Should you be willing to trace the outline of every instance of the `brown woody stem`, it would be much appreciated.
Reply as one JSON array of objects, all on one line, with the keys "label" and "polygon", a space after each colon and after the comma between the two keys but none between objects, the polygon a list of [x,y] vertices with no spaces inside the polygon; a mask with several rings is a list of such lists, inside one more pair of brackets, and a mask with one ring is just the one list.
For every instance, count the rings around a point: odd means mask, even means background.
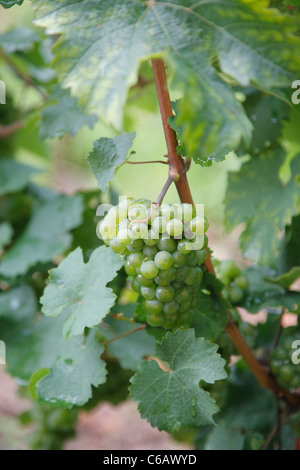
[{"label": "brown woody stem", "polygon": [[[168,124],[168,120],[173,114],[168,88],[164,63],[162,59],[152,59],[152,65],[153,71],[160,111],[165,137],[167,147],[169,162],[169,176],[174,179],[178,194],[181,202],[193,204],[193,201],[186,175],[184,160],[177,152],[178,143],[176,133]],[[284,396],[288,401],[294,405],[300,405],[300,397],[293,395],[289,392],[277,386],[274,380],[262,366],[253,354],[230,316],[228,323],[225,330],[234,345],[247,364],[261,386],[265,387],[271,390],[278,396]],[[205,264],[205,268],[214,275],[215,273],[208,249]]]}]

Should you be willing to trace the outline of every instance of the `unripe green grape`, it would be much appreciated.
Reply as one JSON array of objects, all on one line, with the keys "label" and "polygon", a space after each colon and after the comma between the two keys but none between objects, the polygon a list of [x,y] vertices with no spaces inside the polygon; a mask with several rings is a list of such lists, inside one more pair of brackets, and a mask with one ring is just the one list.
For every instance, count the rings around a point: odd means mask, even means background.
[{"label": "unripe green grape", "polygon": [[249,284],[248,278],[244,275],[240,274],[242,275],[237,276],[234,280],[234,284],[239,287],[244,291],[248,288]]},{"label": "unripe green grape", "polygon": [[177,250],[181,253],[185,254],[189,254],[193,248],[193,242],[188,240],[182,239],[181,241],[180,239],[177,245]]},{"label": "unripe green grape", "polygon": [[187,265],[192,267],[197,265],[197,252],[196,250],[192,250],[187,256]]},{"label": "unripe green grape", "polygon": [[171,253],[172,253],[176,250],[177,246],[177,245],[176,241],[172,238],[163,238],[159,239],[157,246],[160,251],[167,251]]},{"label": "unripe green grape", "polygon": [[188,300],[180,304],[180,312],[183,313],[190,311],[190,310],[192,306],[192,301],[193,300],[189,299]]},{"label": "unripe green grape", "polygon": [[157,299],[149,300],[145,299],[143,303],[143,306],[147,313],[154,314],[156,315],[162,312],[163,308],[163,304],[158,300]]},{"label": "unripe green grape", "polygon": [[142,251],[144,244],[144,243],[142,239],[133,239],[129,245],[127,245],[127,249],[131,252],[138,252]]},{"label": "unripe green grape", "polygon": [[202,265],[205,261],[207,256],[207,252],[206,249],[202,249],[200,250],[196,250],[197,262],[198,265]]},{"label": "unripe green grape", "polygon": [[105,217],[110,220],[110,221],[116,225],[120,222],[119,217],[118,206],[114,206],[110,208]]},{"label": "unripe green grape", "polygon": [[[178,291],[184,287],[185,287],[183,282],[181,281],[179,281],[176,279],[171,283],[175,290],[176,291]],[[176,273],[177,275],[177,271],[176,269]]]},{"label": "unripe green grape", "polygon": [[175,327],[177,320],[177,314],[173,314],[165,317],[163,322],[162,325],[165,329],[171,329]]},{"label": "unripe green grape", "polygon": [[127,275],[131,276],[135,276],[137,274],[136,272],[136,268],[133,266],[132,265],[128,260],[125,260],[125,263],[124,268]]},{"label": "unripe green grape", "polygon": [[119,229],[117,234],[117,238],[120,243],[121,244],[125,246],[129,245],[131,243],[133,236],[132,238],[132,233],[130,229],[126,228],[123,228]]},{"label": "unripe green grape", "polygon": [[135,222],[131,224],[130,227],[132,233],[133,239],[142,239],[147,237],[148,233],[148,227],[146,223],[140,222]]},{"label": "unripe green grape", "polygon": [[188,274],[190,268],[187,266],[185,265],[178,268],[177,267],[176,280],[185,282],[184,281],[185,279]]},{"label": "unripe green grape", "polygon": [[138,281],[136,277],[135,276],[131,282],[131,286],[134,291],[139,293],[141,290],[141,286]]},{"label": "unripe green grape", "polygon": [[154,278],[158,275],[159,269],[153,260],[148,260],[143,262],[140,268],[140,272],[145,278],[150,279]]},{"label": "unripe green grape", "polygon": [[203,273],[202,269],[198,266],[194,267],[191,267],[187,273],[187,274],[184,280],[184,283],[190,286],[191,286],[202,281],[203,277]]},{"label": "unripe green grape", "polygon": [[166,230],[169,235],[174,237],[175,238],[181,238],[182,236],[183,229],[183,225],[182,221],[177,218],[175,218],[167,222],[166,226]]},{"label": "unripe green grape", "polygon": [[207,218],[204,216],[195,216],[190,222],[189,227],[192,232],[197,236],[201,236],[207,231],[209,224]]},{"label": "unripe green grape", "polygon": [[154,261],[157,267],[162,270],[169,269],[173,264],[173,259],[172,254],[167,251],[159,251],[155,256]]},{"label": "unripe green grape", "polygon": [[130,264],[136,268],[139,268],[144,260],[143,254],[140,252],[133,252],[135,253],[130,253],[127,258],[127,261],[131,263]]},{"label": "unripe green grape", "polygon": [[117,232],[117,225],[110,220],[106,218],[105,218],[100,222],[99,227],[99,232],[101,236],[102,237],[106,239],[110,239],[116,236]]},{"label": "unripe green grape", "polygon": [[151,229],[147,231],[149,232],[148,233],[147,238],[144,239],[144,241],[145,245],[150,246],[154,246],[158,244],[159,242],[159,233]]},{"label": "unripe green grape", "polygon": [[164,270],[160,270],[159,275],[160,278],[169,281],[167,282],[171,282],[175,280],[176,278],[176,268],[173,266],[172,266],[169,268]]},{"label": "unripe green grape", "polygon": [[155,314],[148,313],[146,319],[147,323],[151,326],[156,327],[163,325],[164,320],[164,316],[161,314]]},{"label": "unripe green grape", "polygon": [[173,315],[178,313],[180,306],[174,299],[171,300],[163,303],[163,311],[167,317],[168,316]]},{"label": "unripe green grape", "polygon": [[162,233],[166,232],[166,229],[167,221],[164,217],[160,216],[158,216],[153,220],[152,225],[153,230],[154,230],[157,232]]},{"label": "unripe green grape", "polygon": [[186,264],[187,258],[187,254],[183,253],[179,251],[176,251],[172,253],[173,261],[174,266],[177,268]]},{"label": "unripe green grape", "polygon": [[138,203],[131,205],[128,211],[128,216],[129,220],[134,221],[143,221],[147,219],[148,218],[148,214],[147,207],[143,204],[136,204]]},{"label": "unripe green grape", "polygon": [[142,252],[145,259],[154,259],[155,256],[158,251],[158,249],[155,245],[153,246],[147,246],[145,245]]},{"label": "unripe green grape", "polygon": [[154,286],[154,284],[153,279],[148,279],[143,276],[141,275],[143,274],[138,273],[137,276],[136,275],[138,282],[142,285],[140,286],[150,287]]},{"label": "unripe green grape", "polygon": [[150,300],[155,299],[156,297],[156,291],[155,287],[151,287],[141,286],[140,291],[141,294],[145,299]]},{"label": "unripe green grape", "polygon": [[164,279],[159,275],[154,278],[155,283],[160,286],[167,286],[171,283],[170,282],[168,279]]},{"label": "unripe green grape", "polygon": [[158,286],[156,289],[156,295],[157,299],[161,302],[167,302],[172,300],[174,296],[175,292],[174,288],[170,285],[168,286]]},{"label": "unripe green grape", "polygon": [[175,296],[175,300],[180,304],[182,304],[188,301],[191,297],[191,290],[187,288],[183,288],[177,292]]},{"label": "unripe green grape", "polygon": [[244,294],[243,290],[240,287],[233,285],[229,287],[228,288],[229,296],[229,300],[233,303],[237,303],[241,301],[244,295]]},{"label": "unripe green grape", "polygon": [[121,244],[117,237],[113,237],[115,238],[111,238],[109,242],[109,245],[113,250],[116,253],[122,254],[122,252],[124,252],[126,248],[126,246]]},{"label": "unripe green grape", "polygon": [[224,260],[226,261],[222,261],[219,266],[219,270],[221,274],[221,276],[227,276],[231,279],[235,279],[237,277],[241,274],[241,271],[235,263],[231,260]]}]

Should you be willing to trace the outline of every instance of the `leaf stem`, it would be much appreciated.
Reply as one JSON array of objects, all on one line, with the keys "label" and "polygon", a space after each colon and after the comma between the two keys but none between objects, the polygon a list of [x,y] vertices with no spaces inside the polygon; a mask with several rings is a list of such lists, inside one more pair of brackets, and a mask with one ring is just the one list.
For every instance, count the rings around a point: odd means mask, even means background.
[{"label": "leaf stem", "polygon": [[110,343],[127,336],[138,331],[145,329],[146,325],[142,325],[140,326],[128,331],[121,334],[102,343],[104,346]]},{"label": "leaf stem", "polygon": [[149,161],[140,161],[136,162],[126,161],[127,164],[134,164],[132,165],[144,164],[157,163],[168,164],[168,162],[167,161],[157,160],[151,160]]}]

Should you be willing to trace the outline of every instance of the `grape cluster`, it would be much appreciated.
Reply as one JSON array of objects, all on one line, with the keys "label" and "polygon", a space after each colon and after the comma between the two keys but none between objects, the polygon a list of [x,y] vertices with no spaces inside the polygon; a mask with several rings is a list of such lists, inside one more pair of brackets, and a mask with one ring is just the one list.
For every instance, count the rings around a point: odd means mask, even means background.
[{"label": "grape cluster", "polygon": [[208,228],[208,221],[204,215],[197,215],[195,207],[190,204],[164,204],[158,205],[148,200],[127,198],[111,208],[99,224],[99,233],[105,244],[125,258],[125,270],[131,282],[132,289],[139,294],[141,308],[145,315],[145,321],[152,326],[161,326],[167,329],[190,325],[191,311],[195,297],[203,280],[203,264],[207,256],[206,247],[208,240],[205,233]]},{"label": "grape cluster", "polygon": [[291,390],[300,388],[300,331],[299,327],[289,326],[283,330],[278,344],[275,349],[270,352],[270,369],[274,376],[276,377],[278,384],[287,389]]},{"label": "grape cluster", "polygon": [[243,298],[248,287],[249,283],[247,276],[241,272],[240,268],[231,260],[223,260],[225,261],[214,260],[214,265],[216,274],[219,279],[223,282],[224,286],[223,293],[223,297],[229,300],[233,304],[238,304]]}]

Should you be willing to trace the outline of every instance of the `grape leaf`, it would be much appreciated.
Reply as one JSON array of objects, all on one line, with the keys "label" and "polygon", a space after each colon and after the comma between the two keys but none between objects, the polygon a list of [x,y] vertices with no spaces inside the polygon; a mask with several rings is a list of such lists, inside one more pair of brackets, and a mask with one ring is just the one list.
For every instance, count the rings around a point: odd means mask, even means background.
[{"label": "grape leaf", "polygon": [[6,343],[7,369],[10,374],[24,383],[31,382],[31,388],[35,390],[41,400],[47,402],[65,407],[76,405],[80,406],[87,402],[92,395],[91,385],[96,386],[106,381],[105,363],[99,358],[105,348],[96,340],[96,331],[90,331],[87,336],[79,336],[75,338],[67,339],[63,338],[62,328],[65,317],[61,316],[54,319],[41,316],[36,317],[37,306],[34,293],[28,286],[23,286],[0,295],[0,317],[3,312],[0,322],[1,339]]},{"label": "grape leaf", "polygon": [[213,383],[217,380],[223,379],[227,376],[224,368],[225,362],[216,352],[217,346],[200,338],[195,338],[194,329],[182,330],[178,329],[175,333],[168,332],[162,342],[156,346],[155,356],[167,366],[163,371],[155,360],[142,362],[138,371],[131,380],[130,392],[132,400],[139,402],[138,408],[142,417],[147,419],[152,426],[170,433],[182,427],[195,427],[213,423],[212,415],[218,411],[215,401],[198,384],[202,380],[208,383]]},{"label": "grape leaf", "polygon": [[91,170],[96,177],[98,185],[102,192],[106,192],[117,168],[123,164],[126,160],[128,152],[132,145],[132,142],[135,136],[135,133],[127,133],[111,138],[107,138],[103,137],[97,140],[93,144],[93,150],[88,154],[87,159]]},{"label": "grape leaf", "polygon": [[24,0],[0,0],[0,5],[4,7],[6,9],[10,8],[15,5],[22,5],[22,4]]},{"label": "grape leaf", "polygon": [[278,177],[278,172],[283,160],[283,151],[279,149],[271,149],[260,157],[246,162],[238,173],[229,172],[229,177],[225,200],[225,220],[227,230],[231,230],[240,223],[246,223],[245,227],[240,237],[240,244],[245,256],[259,263],[274,265],[274,258],[279,247],[279,231],[283,230],[286,224],[290,224],[293,216],[299,212],[300,206],[300,183],[299,179],[300,169],[300,158],[295,159],[292,163],[292,172],[293,176],[289,182],[284,186]]},{"label": "grape leaf", "polygon": [[31,166],[22,164],[14,160],[8,159],[0,159],[0,195],[15,192],[24,188],[28,183],[32,175],[41,171]]},{"label": "grape leaf", "polygon": [[226,302],[221,296],[209,295],[200,291],[197,296],[197,307],[192,310],[193,316],[191,325],[195,330],[197,336],[201,336],[207,339],[213,340],[224,330],[229,318],[228,307]]},{"label": "grape leaf", "polygon": [[105,362],[99,359],[104,350],[103,346],[99,343],[95,336],[97,330],[89,332],[87,338],[80,336],[71,339],[65,340],[65,349],[55,360],[49,371],[49,374],[41,378],[36,387],[36,391],[40,399],[45,402],[69,408],[75,405],[81,406],[87,402],[92,396],[92,391],[91,386],[98,386],[106,381],[106,375]]},{"label": "grape leaf", "polygon": [[256,313],[262,309],[273,307],[278,308],[283,307],[287,309],[291,312],[300,313],[300,292],[286,290],[282,287],[269,281],[274,277],[274,271],[266,268],[256,267],[249,267],[245,272],[246,275],[249,280],[249,287],[246,292],[240,306],[246,308],[249,313]]},{"label": "grape leaf", "polygon": [[274,278],[267,278],[268,282],[274,283],[284,288],[284,289],[288,289],[294,282],[300,278],[300,268],[298,265],[297,267],[293,267],[290,271],[279,276]]},{"label": "grape leaf", "polygon": [[[107,346],[107,351],[109,356],[117,358],[124,369],[137,370],[139,364],[145,357],[153,354],[155,347],[155,339],[144,330],[140,330],[111,342]],[[102,325],[104,334],[108,340],[112,339],[142,326],[141,324],[137,323],[133,324],[127,321],[110,317],[107,317],[103,325]],[[128,319],[133,317],[135,310],[135,303],[122,306],[116,306],[112,309],[112,313],[117,314],[123,313],[124,317]]]},{"label": "grape leaf", "polygon": [[52,269],[49,274],[49,281],[40,300],[42,305],[42,311],[45,315],[54,317],[62,313],[67,312],[67,318],[64,324],[64,335],[67,337],[82,334],[86,327],[92,327],[101,322],[115,302],[116,296],[110,288],[106,287],[107,283],[113,279],[123,264],[122,258],[116,254],[109,248],[104,245],[93,251],[87,263],[84,263],[81,249],[79,247],[68,255],[60,264],[57,268]]},{"label": "grape leaf", "polygon": [[92,129],[97,120],[97,114],[92,114],[88,116],[84,115],[83,111],[79,106],[76,99],[70,95],[70,90],[65,90],[56,85],[57,86],[53,87],[48,99],[48,104],[40,113],[41,117],[39,135],[40,139],[53,138],[57,138],[61,137],[65,134],[69,134],[74,137],[85,124]]},{"label": "grape leaf", "polygon": [[21,51],[28,51],[33,47],[34,43],[39,41],[39,36],[36,31],[22,25],[12,29],[0,34],[0,45],[6,54],[9,54]]},{"label": "grape leaf", "polygon": [[13,230],[11,226],[8,222],[4,222],[0,224],[0,251],[9,243],[10,243],[13,233]]},{"label": "grape leaf", "polygon": [[[249,123],[234,95],[226,86],[222,76],[213,70],[212,64],[217,64],[225,76],[230,76],[241,85],[258,84],[260,88],[289,100],[291,82],[298,77],[300,39],[292,34],[298,30],[298,21],[291,16],[280,14],[274,9],[267,8],[264,0],[237,0],[203,3],[190,0],[174,0],[155,2],[141,2],[137,0],[118,0],[114,2],[63,0],[58,5],[56,1],[34,0],[35,23],[46,28],[49,34],[59,34],[60,38],[55,47],[55,56],[53,64],[64,87],[70,87],[72,92],[89,111],[98,113],[105,122],[113,124],[119,131],[122,127],[123,111],[129,88],[136,83],[140,62],[152,56],[163,55],[170,64],[177,85],[182,66],[185,70],[184,79],[191,77],[193,87],[191,93],[185,86],[184,91],[188,92],[183,108],[199,112],[198,122],[194,113],[190,129],[185,121],[185,135],[193,138],[184,142],[189,155],[198,141],[197,153],[201,147],[199,137],[203,136],[207,151],[212,152],[213,133],[217,130],[226,140],[225,144],[217,142],[217,158],[221,159],[223,154],[233,147],[241,134],[247,138],[249,134]],[[215,109],[228,110],[228,119],[219,117],[215,124]],[[233,130],[233,138],[230,140],[228,129]],[[205,162],[205,155],[195,155]],[[203,120],[202,108],[208,112]],[[243,132],[242,123],[246,124]]]},{"label": "grape leaf", "polygon": [[28,225],[24,231],[9,250],[4,255],[0,264],[0,273],[8,277],[11,277],[26,273],[28,269],[40,262],[45,262],[50,261],[56,256],[64,252],[70,245],[72,241],[72,237],[69,231],[80,224],[83,209],[80,195],[69,197],[63,195],[59,195],[39,206],[35,211]]},{"label": "grape leaf", "polygon": [[291,163],[296,156],[300,154],[299,131],[299,125],[300,113],[297,107],[295,105],[291,110],[289,120],[284,120],[282,124],[283,129],[282,134],[280,138],[280,142],[285,149],[287,153],[283,162],[279,170],[279,176],[283,183],[287,183],[291,178],[292,174],[291,169]]},{"label": "grape leaf", "polygon": [[5,316],[16,321],[23,321],[28,318],[31,318],[35,312],[37,308],[36,296],[32,288],[26,285],[21,285],[23,286],[13,288],[0,294],[0,317]]}]

